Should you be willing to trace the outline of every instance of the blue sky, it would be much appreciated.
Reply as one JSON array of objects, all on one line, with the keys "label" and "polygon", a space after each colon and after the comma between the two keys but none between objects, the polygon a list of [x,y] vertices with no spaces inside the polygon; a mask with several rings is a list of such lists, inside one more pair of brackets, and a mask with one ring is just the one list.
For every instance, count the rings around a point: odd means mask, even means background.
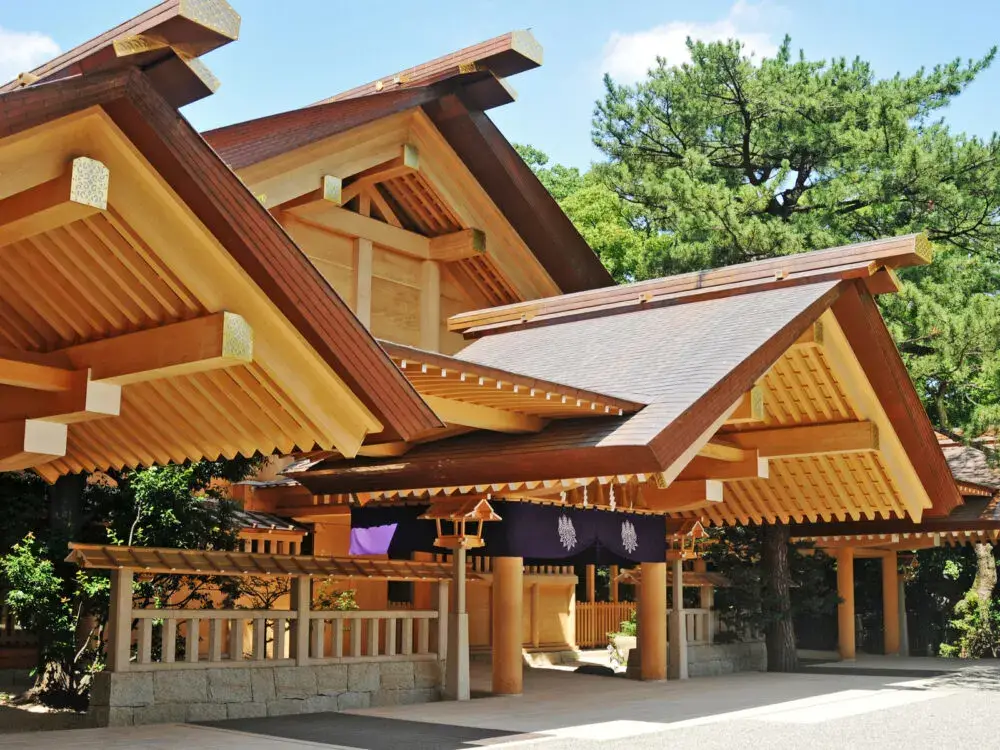
[{"label": "blue sky", "polygon": [[[386,0],[378,3],[307,0],[229,0],[244,18],[240,40],[203,58],[224,85],[217,94],[184,110],[197,127],[205,129],[296,107],[512,29],[530,27],[546,51],[543,67],[511,79],[520,100],[491,113],[510,140],[532,143],[560,162],[583,167],[600,156],[590,143],[590,118],[606,69],[623,79],[640,74],[657,53],[679,62],[686,34],[706,38],[737,36],[764,54],[773,49],[787,32],[811,59],[858,55],[871,61],[880,75],[888,76],[960,57],[980,56],[1000,40],[1000,7],[989,0],[954,0],[944,6],[931,0],[713,0],[680,3],[672,0],[633,0],[627,4],[606,0],[433,0],[427,4]],[[0,77],[4,80],[147,9],[155,0],[103,0],[96,4],[73,0],[0,0]],[[946,114],[954,129],[985,136],[1000,128],[996,96],[1000,88],[1000,63],[988,72]]]}]

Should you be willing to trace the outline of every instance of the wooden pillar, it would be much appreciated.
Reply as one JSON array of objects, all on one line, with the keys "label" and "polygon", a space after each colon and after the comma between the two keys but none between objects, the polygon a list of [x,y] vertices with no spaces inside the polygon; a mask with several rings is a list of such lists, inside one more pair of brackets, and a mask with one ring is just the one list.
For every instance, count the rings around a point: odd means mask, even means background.
[{"label": "wooden pillar", "polygon": [[128,669],[130,658],[131,644],[132,598],[133,571],[129,568],[120,568],[111,571],[111,580],[110,605],[108,627],[108,651],[107,670],[111,672],[122,672]]},{"label": "wooden pillar", "polygon": [[892,551],[885,555],[882,560],[883,615],[884,637],[884,654],[898,655],[900,646],[899,612],[897,571],[898,567],[896,551]]},{"label": "wooden pillar", "polygon": [[438,613],[437,622],[437,652],[439,660],[445,661],[448,653],[449,607],[449,580],[440,580],[437,585],[434,594],[436,608]]},{"label": "wooden pillar", "polygon": [[619,601],[619,584],[617,580],[620,572],[619,570],[619,566],[615,565],[610,566],[610,580],[609,584],[610,592],[610,601],[616,603]]},{"label": "wooden pillar", "polygon": [[683,562],[680,558],[672,560],[672,592],[673,606],[670,614],[669,637],[668,679],[688,680],[688,663],[686,621],[683,600]]},{"label": "wooden pillar", "polygon": [[905,578],[903,574],[899,574],[897,581],[898,593],[897,597],[898,601],[899,643],[899,655],[905,657],[909,656],[908,621],[907,617],[905,591]]},{"label": "wooden pillar", "polygon": [[662,563],[641,563],[641,578],[639,595],[637,644],[640,652],[640,679],[654,681],[667,679],[666,634],[667,630],[666,563]]},{"label": "wooden pillar", "polygon": [[495,557],[493,562],[492,605],[492,690],[495,695],[520,695],[523,691],[522,627],[523,609],[523,557]]},{"label": "wooden pillar", "polygon": [[838,594],[841,600],[838,606],[838,643],[841,660],[854,660],[856,656],[855,623],[854,570],[854,549],[845,547],[837,550],[837,576]]},{"label": "wooden pillar", "polygon": [[356,316],[365,327],[370,329],[371,325],[372,284],[373,270],[373,246],[371,240],[359,237],[354,240],[354,256],[355,268],[354,311]]},{"label": "wooden pillar", "polygon": [[469,642],[468,615],[466,605],[466,548],[458,547],[453,552],[454,607],[449,619],[445,690],[445,698],[452,700],[470,700]]},{"label": "wooden pillar", "polygon": [[308,575],[295,576],[291,594],[291,604],[297,615],[295,621],[293,638],[291,642],[292,652],[291,656],[295,658],[297,667],[309,664],[309,643],[311,600],[311,579]]},{"label": "wooden pillar", "polygon": [[424,260],[421,267],[420,320],[420,336],[421,348],[430,351],[440,351],[440,330],[441,326],[440,301],[441,297],[440,286],[440,268],[437,262],[432,260]]},{"label": "wooden pillar", "polygon": [[[707,625],[708,629],[707,636],[708,643],[713,643],[716,628],[714,608],[714,587],[710,585],[703,585],[699,588],[700,608],[708,610]],[[694,571],[703,573],[707,573],[707,562],[703,559],[698,559],[694,561]]]},{"label": "wooden pillar", "polygon": [[595,602],[596,583],[595,579],[596,571],[596,566],[592,564],[588,564],[586,567],[586,575],[585,579],[586,583],[586,599],[590,604]]}]

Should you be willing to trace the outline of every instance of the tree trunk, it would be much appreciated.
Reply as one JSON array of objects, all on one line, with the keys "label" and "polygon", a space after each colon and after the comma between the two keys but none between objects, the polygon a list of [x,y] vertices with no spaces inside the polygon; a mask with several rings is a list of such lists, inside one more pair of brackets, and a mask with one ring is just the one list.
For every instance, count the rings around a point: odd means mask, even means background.
[{"label": "tree trunk", "polygon": [[51,529],[54,535],[67,541],[78,541],[79,533],[82,527],[82,496],[87,480],[87,473],[62,475],[48,490]]},{"label": "tree trunk", "polygon": [[993,592],[997,583],[997,570],[992,545],[979,543],[974,546],[977,562],[977,571],[972,590],[976,593],[979,602],[980,610],[985,614],[989,612]]},{"label": "tree trunk", "polygon": [[769,672],[792,672],[797,670],[799,665],[796,647],[790,597],[791,574],[789,560],[789,529],[787,525],[775,523],[762,526],[762,574],[766,592],[765,606],[775,608],[766,628],[767,666]]}]

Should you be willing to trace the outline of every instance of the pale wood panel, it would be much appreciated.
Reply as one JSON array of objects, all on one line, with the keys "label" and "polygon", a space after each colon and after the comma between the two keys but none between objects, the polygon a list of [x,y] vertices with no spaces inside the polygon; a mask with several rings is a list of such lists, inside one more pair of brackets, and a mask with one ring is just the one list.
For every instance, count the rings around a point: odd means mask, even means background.
[{"label": "pale wood panel", "polygon": [[372,333],[377,337],[413,346],[420,346],[420,294],[419,290],[373,276],[372,285],[372,308],[371,313]]},{"label": "pale wood panel", "polygon": [[411,287],[419,290],[421,286],[421,267],[422,261],[392,251],[384,247],[376,245],[374,249],[373,264],[373,276],[395,283]]}]

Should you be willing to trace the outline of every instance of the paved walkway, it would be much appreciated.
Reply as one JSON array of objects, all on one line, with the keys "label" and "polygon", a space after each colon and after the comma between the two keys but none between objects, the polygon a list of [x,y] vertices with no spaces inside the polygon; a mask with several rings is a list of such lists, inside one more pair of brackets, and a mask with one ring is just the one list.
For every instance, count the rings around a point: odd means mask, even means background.
[{"label": "paved walkway", "polygon": [[[908,672],[906,677],[871,674],[883,661],[867,662],[864,674],[851,673],[850,664],[824,671],[788,675],[756,673],[664,683],[639,683],[622,678],[581,675],[557,670],[526,670],[524,696],[480,698],[466,703],[446,703],[361,710],[345,714],[324,714],[226,722],[210,726],[166,725],[134,728],[85,730],[0,736],[0,748],[64,749],[69,748],[156,748],[160,750],[238,747],[242,750],[305,748],[363,748],[367,750],[455,750],[478,747],[537,747],[541,750],[594,747],[636,750],[645,747],[693,747],[699,750],[804,746],[823,748],[911,749],[935,744],[997,746],[993,719],[1000,711],[1000,667],[935,660],[895,660],[894,669]],[[481,689],[489,683],[488,667],[475,664],[474,686]]]}]

